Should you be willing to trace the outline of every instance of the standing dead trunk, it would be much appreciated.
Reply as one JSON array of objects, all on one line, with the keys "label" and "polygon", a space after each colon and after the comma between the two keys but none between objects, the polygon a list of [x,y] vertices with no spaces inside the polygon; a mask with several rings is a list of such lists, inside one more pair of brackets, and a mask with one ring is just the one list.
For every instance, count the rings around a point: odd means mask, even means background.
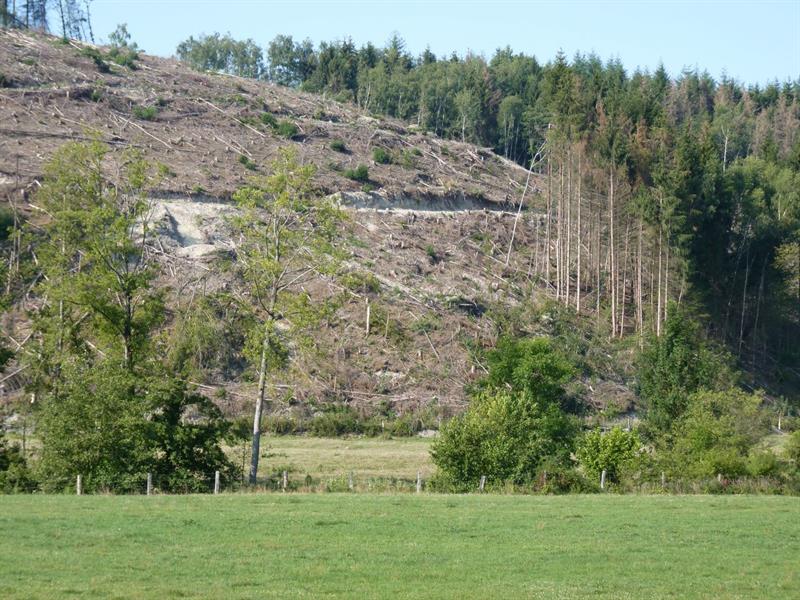
[{"label": "standing dead trunk", "polygon": [[620,338],[624,335],[625,319],[625,313],[626,297],[628,273],[628,259],[629,239],[630,219],[627,219],[626,226],[623,259],[623,265],[622,280],[620,298],[621,309],[620,310],[620,321],[619,336]]},{"label": "standing dead trunk", "polygon": [[571,217],[572,195],[572,155],[571,150],[568,152],[567,169],[567,192],[566,215],[566,249],[565,272],[565,294],[564,296],[565,306],[569,306],[570,300],[571,270],[571,237],[572,221]]},{"label": "standing dead trunk", "polygon": [[609,186],[609,263],[610,277],[611,299],[611,314],[612,338],[617,329],[617,305],[616,284],[617,278],[616,274],[614,222],[614,166],[610,167]]},{"label": "standing dead trunk", "polygon": [[582,236],[581,223],[582,210],[581,205],[581,182],[582,178],[581,165],[581,156],[579,152],[578,157],[578,170],[577,193],[577,249],[576,286],[576,312],[580,312],[581,308],[581,270],[582,266],[581,259],[582,254],[581,249],[581,240]]},{"label": "standing dead trunk", "polygon": [[636,293],[637,315],[637,328],[639,336],[640,347],[643,342],[643,318],[642,295],[642,243],[643,225],[641,217],[639,219],[637,259],[637,289]]},{"label": "standing dead trunk", "polygon": [[743,343],[745,317],[746,311],[747,289],[751,264],[749,258],[749,247],[748,245],[745,263],[745,275],[742,296],[742,303],[737,353],[740,357]]},{"label": "standing dead trunk", "polygon": [[545,276],[548,284],[550,284],[552,280],[551,275],[551,221],[552,199],[552,177],[550,153],[548,151],[548,161],[547,165],[548,177],[547,204],[546,227],[546,231]]},{"label": "standing dead trunk", "polygon": [[254,413],[253,427],[252,450],[249,474],[249,481],[250,485],[255,485],[257,481],[257,476],[260,451],[261,425],[266,383],[266,370],[270,333],[269,328],[265,327],[260,359],[258,390]]}]

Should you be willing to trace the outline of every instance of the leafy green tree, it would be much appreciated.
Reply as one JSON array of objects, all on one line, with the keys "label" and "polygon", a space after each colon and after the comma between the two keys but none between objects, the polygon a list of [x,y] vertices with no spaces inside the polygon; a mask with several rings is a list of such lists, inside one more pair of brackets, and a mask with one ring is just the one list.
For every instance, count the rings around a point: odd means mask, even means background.
[{"label": "leafy green tree", "polygon": [[[50,219],[35,231],[39,237],[37,264],[43,276],[35,287],[41,306],[33,320],[38,351],[23,354],[33,376],[32,386],[41,402],[36,420],[43,447],[39,467],[43,488],[62,489],[77,473],[85,477],[86,489],[135,490],[144,474],[159,466],[163,472],[201,475],[195,469],[210,469],[213,462],[223,471],[230,466],[217,446],[224,430],[216,412],[193,396],[162,364],[154,335],[164,320],[163,292],[153,286],[159,269],[146,250],[152,234],[147,218],[150,212],[145,192],[153,182],[149,165],[136,153],[125,154],[118,181],[112,184],[104,169],[107,149],[100,143],[69,144],[58,151],[45,169],[46,177],[37,200]],[[173,419],[171,427],[157,427],[176,405],[182,410],[192,408],[199,417],[207,419],[205,435],[193,434],[198,426]],[[197,453],[194,462],[167,460],[180,447],[185,457]]]},{"label": "leafy green tree", "polygon": [[574,375],[574,370],[568,361],[543,338],[517,340],[504,337],[488,356],[489,373],[480,383],[466,413],[449,421],[442,429],[431,450],[432,457],[439,470],[441,480],[460,489],[470,488],[483,475],[494,481],[512,481],[521,483],[533,477],[538,467],[545,461],[554,464],[564,461],[569,455],[576,426],[560,407],[566,396],[564,386]]},{"label": "leafy green tree", "polygon": [[215,33],[211,35],[202,35],[196,39],[192,36],[178,45],[176,52],[179,59],[187,63],[193,68],[199,70],[217,71],[249,78],[259,78],[264,74],[263,56],[262,49],[251,40],[241,41],[233,39],[230,34],[222,35]]},{"label": "leafy green tree", "polygon": [[609,481],[618,481],[620,475],[637,457],[642,445],[637,433],[633,431],[626,431],[618,427],[615,427],[608,432],[604,433],[597,429],[587,433],[581,440],[576,451],[576,455],[580,463],[587,472],[596,479],[604,469]]},{"label": "leafy green tree", "polygon": [[487,360],[490,373],[481,381],[481,386],[496,389],[508,389],[525,393],[540,401],[565,407],[567,400],[564,385],[576,375],[575,368],[563,354],[554,349],[551,342],[545,338],[517,339],[509,337],[499,339],[496,348],[488,353]]},{"label": "leafy green tree", "polygon": [[657,430],[666,431],[688,408],[690,395],[702,389],[714,390],[727,388],[735,383],[735,375],[728,365],[724,351],[706,342],[700,328],[685,311],[672,306],[661,337],[652,337],[638,360],[638,393],[644,405],[647,422]]},{"label": "leafy green tree", "polygon": [[12,493],[33,491],[36,487],[36,483],[29,469],[22,450],[18,444],[9,444],[5,438],[5,432],[0,428],[0,493]]},{"label": "leafy green tree", "polygon": [[438,469],[437,477],[442,484],[461,490],[473,489],[481,477],[486,476],[489,481],[523,483],[530,480],[543,462],[554,463],[565,462],[569,456],[575,431],[573,423],[556,405],[527,392],[497,389],[481,391],[472,398],[469,408],[463,415],[453,418],[443,426],[431,449],[431,456]]},{"label": "leafy green tree", "polygon": [[313,45],[311,41],[307,39],[302,42],[294,42],[291,36],[279,35],[268,44],[267,54],[269,67],[268,71],[270,80],[281,85],[290,86],[297,86],[303,83],[311,74],[315,67],[315,58]]},{"label": "leafy green tree", "polygon": [[674,476],[694,478],[713,477],[719,474],[726,476],[738,476],[746,473],[748,455],[756,442],[768,432],[769,417],[761,409],[764,397],[759,394],[748,394],[739,390],[722,391],[701,391],[692,395],[687,410],[674,424],[669,436],[670,446],[661,450],[662,459],[667,471]]},{"label": "leafy green tree", "polygon": [[343,218],[341,211],[329,200],[315,196],[312,179],[315,172],[313,165],[299,165],[295,149],[287,148],[280,151],[277,159],[271,166],[271,176],[253,181],[252,185],[241,189],[234,194],[234,199],[242,210],[230,220],[237,239],[237,264],[242,282],[252,300],[256,323],[248,337],[247,354],[252,364],[257,365],[258,389],[254,412],[252,453],[249,477],[250,484],[255,484],[260,454],[261,420],[269,374],[285,367],[290,357],[290,346],[310,324],[326,313],[317,306],[313,306],[302,285],[321,275],[333,275],[338,268],[343,254],[334,245],[336,233]]}]

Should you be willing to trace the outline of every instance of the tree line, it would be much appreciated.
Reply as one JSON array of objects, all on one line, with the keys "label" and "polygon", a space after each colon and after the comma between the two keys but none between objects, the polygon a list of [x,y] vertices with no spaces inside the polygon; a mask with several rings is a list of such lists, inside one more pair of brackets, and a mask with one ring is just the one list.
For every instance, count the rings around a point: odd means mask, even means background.
[{"label": "tree line", "polygon": [[65,39],[74,39],[90,41],[94,42],[94,34],[91,23],[90,0],[3,0],[0,4],[0,26],[7,27],[24,28],[47,32],[56,31]]}]

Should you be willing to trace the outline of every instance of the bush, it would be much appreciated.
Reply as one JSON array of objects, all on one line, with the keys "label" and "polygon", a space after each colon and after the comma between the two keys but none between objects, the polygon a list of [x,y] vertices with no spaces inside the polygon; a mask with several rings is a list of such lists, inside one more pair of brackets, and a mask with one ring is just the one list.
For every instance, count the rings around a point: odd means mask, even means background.
[{"label": "bush", "polygon": [[636,432],[628,432],[616,427],[604,434],[598,429],[590,432],[585,435],[578,446],[576,453],[577,458],[587,473],[594,479],[600,477],[602,470],[606,471],[607,478],[611,481],[618,481],[620,473],[624,468],[635,460],[641,447],[641,442]]},{"label": "bush", "polygon": [[329,147],[336,152],[345,153],[348,151],[346,145],[344,141],[340,139],[335,139],[330,142]]},{"label": "bush", "polygon": [[730,367],[730,359],[720,350],[714,349],[704,338],[697,323],[683,310],[672,303],[662,336],[652,338],[640,357],[637,365],[638,393],[643,402],[648,423],[660,431],[666,431],[687,409],[690,394],[702,389],[717,390],[730,388],[735,382],[735,377]]},{"label": "bush", "polygon": [[439,471],[440,480],[445,481],[456,488],[472,489],[484,474],[489,481],[523,483],[532,479],[543,461],[549,460],[559,464],[565,463],[569,456],[575,429],[573,424],[556,405],[539,399],[527,392],[502,390],[485,390],[474,397],[466,413],[451,420],[442,427],[439,437],[432,443],[431,456]]},{"label": "bush", "polygon": [[369,181],[369,171],[367,165],[360,164],[354,169],[346,169],[343,174],[347,178],[356,181],[360,182],[365,183]]},{"label": "bush", "polygon": [[17,444],[10,445],[5,441],[4,433],[0,429],[0,493],[8,493],[29,492],[35,489],[35,482],[29,469],[21,449]]},{"label": "bush", "polygon": [[701,392],[691,395],[689,406],[683,416],[676,421],[661,452],[662,458],[667,464],[665,469],[680,477],[699,478],[710,478],[720,474],[726,477],[742,476],[747,472],[748,456],[752,447],[768,430],[768,417],[760,409],[763,399],[760,394],[747,394],[738,389],[725,392]]},{"label": "bush", "polygon": [[155,106],[133,106],[133,115],[137,118],[144,120],[151,121],[155,119],[158,113],[158,108]]},{"label": "bush", "polygon": [[378,147],[373,150],[373,159],[375,163],[380,164],[388,164],[392,162],[391,155],[383,148]]},{"label": "bush", "polygon": [[568,405],[563,386],[575,376],[575,369],[571,362],[545,338],[518,339],[509,337],[505,337],[500,339],[495,349],[487,354],[489,373],[482,383],[483,387],[499,388],[508,388],[528,393],[535,398],[548,402],[558,403],[563,408]]},{"label": "bush", "polygon": [[797,469],[800,470],[800,430],[797,430],[790,435],[785,447],[785,454],[789,459],[794,461]]},{"label": "bush", "polygon": [[238,162],[243,165],[246,169],[254,171],[257,169],[256,164],[245,155],[243,154],[238,157]]},{"label": "bush", "polygon": [[274,115],[268,112],[265,112],[260,115],[260,120],[263,124],[268,126],[273,129],[276,129],[278,125],[278,122]]},{"label": "bush", "polygon": [[381,287],[381,283],[373,274],[365,272],[354,272],[345,274],[341,279],[341,282],[344,287],[353,291],[364,294],[376,294],[380,293]]},{"label": "bush", "polygon": [[109,73],[110,69],[101,52],[95,48],[86,46],[81,51],[81,55],[89,58],[93,61],[99,72],[104,73]]},{"label": "bush", "polygon": [[356,434],[361,433],[362,428],[358,418],[350,409],[344,410],[336,410],[324,413],[313,418],[308,425],[308,430],[311,435],[318,437],[336,437],[347,434]]},{"label": "bush", "polygon": [[127,24],[122,24],[117,26],[116,30],[109,35],[110,49],[107,56],[115,63],[132,69],[136,68],[135,62],[138,58],[138,47],[136,43],[130,43],[131,37],[127,30]]},{"label": "bush", "polygon": [[298,134],[299,130],[296,124],[287,120],[283,120],[278,123],[275,129],[276,133],[282,137],[290,139]]},{"label": "bush", "polygon": [[11,83],[9,78],[4,74],[0,71],[0,88],[4,88],[9,87]]}]

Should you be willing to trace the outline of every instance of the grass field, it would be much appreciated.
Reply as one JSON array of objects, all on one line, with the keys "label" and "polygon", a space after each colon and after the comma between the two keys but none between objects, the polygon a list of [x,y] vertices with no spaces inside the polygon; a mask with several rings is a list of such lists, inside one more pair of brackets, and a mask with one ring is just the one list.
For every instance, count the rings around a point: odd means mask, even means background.
[{"label": "grass field", "polygon": [[414,480],[418,470],[426,480],[434,469],[429,452],[431,440],[420,438],[324,438],[293,436],[268,436],[261,442],[266,456],[261,463],[261,473],[266,474],[287,470],[293,476],[311,475],[314,479],[343,476],[353,472],[357,478],[380,477],[391,477]]},{"label": "grass field", "polygon": [[800,589],[800,499],[783,497],[503,496],[296,494],[277,493],[171,497],[114,496],[0,496],[0,597],[5,599],[84,598],[635,598],[796,598]]}]

